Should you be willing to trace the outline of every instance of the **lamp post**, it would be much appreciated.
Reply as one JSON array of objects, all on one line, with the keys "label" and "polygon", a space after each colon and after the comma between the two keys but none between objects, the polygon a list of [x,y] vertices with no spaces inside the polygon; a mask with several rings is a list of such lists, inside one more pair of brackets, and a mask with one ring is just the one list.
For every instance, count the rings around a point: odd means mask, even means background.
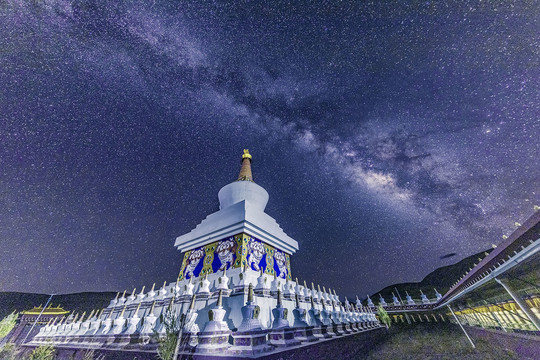
[{"label": "lamp post", "polygon": [[470,343],[473,348],[477,348],[476,347],[472,340],[467,333],[463,327],[461,323],[455,314],[450,306],[451,305],[447,305],[448,308],[451,312],[456,321],[459,325],[461,328],[463,332],[466,336]]},{"label": "lamp post", "polygon": [[[403,306],[404,304],[403,299],[401,297],[399,292],[395,286],[395,289],[402,304]],[[411,325],[411,322],[408,316],[407,312],[405,312],[405,317],[409,325],[410,323]]]}]

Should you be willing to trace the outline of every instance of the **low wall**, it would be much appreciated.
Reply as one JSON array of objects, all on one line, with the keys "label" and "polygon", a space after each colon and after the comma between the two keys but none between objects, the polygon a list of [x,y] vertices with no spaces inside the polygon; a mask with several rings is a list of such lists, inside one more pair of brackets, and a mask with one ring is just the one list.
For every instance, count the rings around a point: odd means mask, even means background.
[{"label": "low wall", "polygon": [[[371,348],[382,341],[386,336],[387,332],[386,328],[382,327],[354,334],[325,340],[289,348],[287,350],[278,352],[265,354],[258,358],[262,360],[310,360],[343,359],[356,358],[365,353]],[[146,352],[135,350],[113,350],[95,349],[95,355],[104,355],[106,360],[156,360],[157,356],[156,352]],[[63,360],[82,360],[85,352],[89,349],[85,349],[70,347],[59,347],[57,350],[57,355],[56,359]],[[182,355],[178,359],[192,359],[209,360],[213,359],[226,360],[239,359],[236,357],[226,357],[206,356],[194,354],[195,355]],[[33,350],[33,347],[27,346],[23,346],[24,352],[27,354]]]},{"label": "low wall", "polygon": [[380,343],[386,338],[388,332],[385,327],[375,329],[347,336],[317,342],[312,345],[302,347],[275,354],[268,355],[258,359],[265,360],[312,360],[343,359],[356,359],[361,358],[361,355],[367,354],[371,348]]}]

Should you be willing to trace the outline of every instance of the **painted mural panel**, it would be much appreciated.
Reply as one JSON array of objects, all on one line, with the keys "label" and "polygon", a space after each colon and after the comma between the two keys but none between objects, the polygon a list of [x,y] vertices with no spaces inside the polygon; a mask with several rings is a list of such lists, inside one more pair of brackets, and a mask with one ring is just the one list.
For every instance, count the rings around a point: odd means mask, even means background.
[{"label": "painted mural panel", "polygon": [[250,236],[244,235],[244,240],[247,250],[247,254],[246,258],[247,264],[254,270],[259,272],[261,268],[266,273],[273,275],[274,273],[278,277],[285,279],[287,278],[291,279],[290,268],[290,259],[289,255],[280,250],[266,244],[262,242],[262,241]]},{"label": "painted mural panel", "polygon": [[225,269],[237,268],[246,264],[254,271],[258,271],[262,270],[269,275],[275,275],[283,279],[287,278],[291,279],[290,264],[290,256],[282,251],[266,244],[255,238],[245,234],[238,234],[198,248],[185,253],[181,270],[179,275],[179,279],[184,279],[195,278],[207,274],[219,272]]},{"label": "painted mural panel", "polygon": [[189,254],[186,253],[187,258],[185,261],[185,269],[184,274],[186,278],[194,277],[198,276],[202,268],[203,262],[205,255],[204,248],[200,248],[190,252]]},{"label": "painted mural panel", "polygon": [[187,279],[194,278],[208,274],[213,273],[234,267],[240,267],[240,259],[239,252],[242,242],[242,236],[238,235],[229,237],[187,252],[185,254],[181,270],[179,275],[179,279]]}]

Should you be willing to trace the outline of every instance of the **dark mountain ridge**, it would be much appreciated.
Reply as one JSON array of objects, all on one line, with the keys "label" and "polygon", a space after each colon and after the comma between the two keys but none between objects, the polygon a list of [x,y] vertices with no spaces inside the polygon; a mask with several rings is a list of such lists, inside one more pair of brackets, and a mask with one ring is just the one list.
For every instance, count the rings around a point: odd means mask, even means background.
[{"label": "dark mountain ridge", "polygon": [[[378,303],[379,293],[383,296],[388,303],[392,300],[392,291],[398,296],[395,289],[396,287],[404,301],[407,292],[416,300],[420,300],[420,289],[431,299],[435,298],[434,287],[443,295],[453,283],[477,263],[480,257],[485,257],[484,251],[468,257],[452,265],[445,266],[438,268],[429,274],[421,282],[411,282],[392,285],[386,287],[370,296],[376,305]],[[113,292],[84,292],[79,293],[54,295],[52,299],[53,306],[61,305],[64,309],[74,313],[89,312],[94,309],[100,309],[107,306],[117,293]],[[50,295],[44,294],[39,294],[15,292],[0,292],[0,319],[15,310],[19,312],[24,310],[28,310],[36,306],[43,305],[46,303]],[[491,249],[485,251],[490,253]]]},{"label": "dark mountain ridge", "polygon": [[375,293],[371,297],[375,304],[378,304],[379,295],[380,293],[388,304],[392,299],[392,292],[399,298],[395,288],[405,302],[406,292],[415,300],[420,300],[420,289],[430,300],[435,299],[435,288],[440,294],[444,295],[455,282],[464,274],[474,267],[474,264],[479,262],[479,257],[484,258],[486,252],[489,253],[493,249],[489,249],[467,257],[452,265],[444,266],[436,269],[430,273],[420,282],[410,282],[390,285]]}]

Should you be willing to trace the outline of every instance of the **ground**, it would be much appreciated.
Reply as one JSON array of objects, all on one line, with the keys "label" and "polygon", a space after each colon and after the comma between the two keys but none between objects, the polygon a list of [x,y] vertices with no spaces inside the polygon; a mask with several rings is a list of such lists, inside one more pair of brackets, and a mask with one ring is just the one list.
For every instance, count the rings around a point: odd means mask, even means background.
[{"label": "ground", "polygon": [[[476,345],[476,349],[472,348],[470,344],[457,325],[440,323],[417,323],[411,326],[404,324],[392,326],[388,331],[384,330],[369,332],[327,341],[277,354],[269,354],[260,360],[339,360],[343,359],[352,360],[400,360],[404,359],[441,360],[445,359],[456,360],[481,360],[486,359],[501,360],[512,359],[529,360],[540,359],[540,337],[528,335],[507,335],[475,328],[466,328]],[[143,359],[153,359],[156,355],[148,353],[133,355],[133,353],[119,352],[106,352],[105,359],[110,360],[130,360],[134,358]],[[67,359],[72,358],[72,352],[67,351],[60,358]],[[5,358],[0,353],[0,360]],[[193,358],[189,356],[182,359]]]},{"label": "ground", "polygon": [[263,360],[324,360],[328,359],[367,360],[401,360],[405,359],[440,360],[446,359],[455,360],[504,360],[508,359],[533,360],[540,359],[540,338],[519,335],[511,336],[472,328],[468,329],[477,349],[472,348],[470,344],[457,325],[439,322],[437,323],[417,323],[413,325],[401,324],[392,326],[384,336],[376,336],[366,333],[349,336],[281,354],[267,357]]},{"label": "ground", "polygon": [[[417,324],[413,326],[394,326],[390,328],[387,340],[374,347],[367,355],[360,354],[355,358],[371,360],[406,359],[431,359],[435,360],[450,359],[470,360],[485,359],[525,359],[522,354],[518,354],[515,350],[517,345],[515,341],[506,342],[480,336],[475,333],[471,335],[477,349],[473,349],[467,339],[456,325],[440,324]],[[540,350],[540,340],[538,346]]]}]

